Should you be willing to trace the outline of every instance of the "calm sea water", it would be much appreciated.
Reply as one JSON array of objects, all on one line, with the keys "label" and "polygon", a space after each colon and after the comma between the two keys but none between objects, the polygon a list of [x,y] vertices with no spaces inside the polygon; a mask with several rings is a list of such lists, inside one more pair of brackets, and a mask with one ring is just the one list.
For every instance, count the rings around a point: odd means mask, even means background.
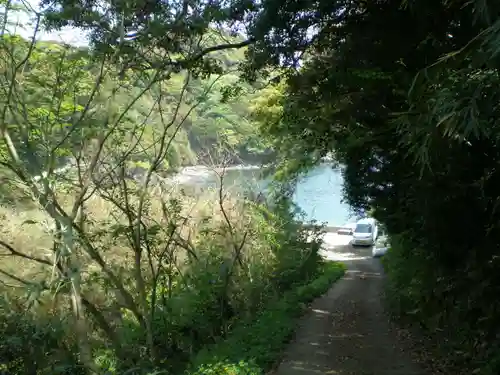
[{"label": "calm sea water", "polygon": [[[348,205],[342,202],[342,186],[343,180],[340,171],[327,164],[323,164],[311,171],[300,180],[293,198],[294,202],[299,206],[304,213],[307,220],[314,220],[332,226],[339,226],[350,220],[350,209]],[[228,187],[246,190],[260,191],[264,190],[268,182],[263,178],[262,171],[258,169],[234,169],[226,171],[224,179],[224,184]],[[203,187],[213,187],[217,186],[217,178],[214,174],[209,172],[201,173],[199,169],[194,168],[183,173],[188,180],[190,185],[197,185]]]},{"label": "calm sea water", "polygon": [[294,197],[294,201],[305,213],[308,220],[316,220],[319,222],[325,222],[331,226],[340,226],[347,222],[351,216],[350,207],[342,201],[343,178],[339,170],[334,169],[329,165],[321,165],[302,178],[298,184]]}]

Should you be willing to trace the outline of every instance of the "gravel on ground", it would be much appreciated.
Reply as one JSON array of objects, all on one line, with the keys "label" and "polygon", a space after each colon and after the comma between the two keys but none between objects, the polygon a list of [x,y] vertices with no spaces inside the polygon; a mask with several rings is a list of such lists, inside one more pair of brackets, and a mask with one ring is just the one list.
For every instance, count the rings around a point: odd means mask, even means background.
[{"label": "gravel on ground", "polygon": [[327,294],[315,300],[301,322],[296,332],[295,339],[287,348],[282,362],[275,373],[277,375],[303,375],[322,374],[345,375],[426,375],[411,353],[411,343],[407,342],[408,338],[403,337],[393,325],[384,311],[382,295],[383,291],[383,270],[379,260],[371,258],[371,248],[353,248],[349,245],[333,244],[327,251],[341,259],[348,267],[345,277],[334,284]]}]

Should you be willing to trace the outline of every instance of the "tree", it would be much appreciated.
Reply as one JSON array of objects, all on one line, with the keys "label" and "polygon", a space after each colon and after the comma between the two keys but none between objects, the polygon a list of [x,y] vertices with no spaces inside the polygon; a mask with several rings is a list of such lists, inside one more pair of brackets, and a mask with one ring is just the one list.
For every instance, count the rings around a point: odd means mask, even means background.
[{"label": "tree", "polygon": [[[50,257],[26,253],[4,242],[0,244],[7,254],[52,268],[52,278],[42,281],[37,290],[49,290],[70,295],[81,359],[86,368],[93,373],[99,372],[89,340],[87,315],[106,334],[120,360],[130,360],[130,356],[113,327],[85,289],[91,277],[104,278],[106,285],[117,294],[119,303],[137,322],[144,334],[146,351],[153,367],[159,363],[155,333],[155,298],[159,282],[172,273],[171,244],[183,246],[189,259],[197,258],[189,242],[179,236],[183,221],[175,199],[169,200],[158,175],[173,159],[172,145],[185,121],[223,75],[220,63],[209,55],[213,52],[242,47],[250,42],[212,44],[214,31],[208,25],[221,20],[221,10],[208,4],[188,9],[186,4],[151,4],[151,9],[141,9],[141,4],[122,4],[100,15],[93,4],[82,5],[83,13],[75,14],[78,4],[70,3],[58,9],[50,7],[32,14],[36,23],[32,40],[28,41],[3,29],[0,43],[2,100],[0,106],[0,165],[23,187],[46,214],[53,242]],[[91,51],[37,41],[38,26],[42,21],[54,27],[69,24],[91,29]],[[107,255],[117,243],[126,244],[133,260],[131,280],[122,277]],[[89,207],[97,198],[106,204],[110,216],[108,222],[95,223]],[[199,77],[209,81],[194,97],[187,98],[188,88]],[[177,14],[173,19],[151,21],[148,14],[169,14],[176,6]],[[36,282],[22,279],[2,269],[2,274],[26,286],[35,286]],[[124,38],[129,26],[138,28],[143,36],[137,34],[130,40]],[[131,176],[131,166],[142,162],[144,173]],[[57,169],[68,157],[72,165]],[[99,271],[87,275],[89,263]],[[159,207],[161,211],[160,219],[151,212]]]},{"label": "tree", "polygon": [[[287,175],[293,175],[318,162],[318,156],[333,152],[339,162],[344,165],[345,195],[355,210],[373,208],[375,216],[385,224],[393,239],[393,293],[398,296],[397,305],[432,330],[460,326],[464,328],[463,335],[446,330],[449,340],[472,355],[465,365],[473,369],[494,358],[496,354],[478,347],[495,346],[495,339],[487,333],[498,329],[498,316],[490,311],[494,299],[490,293],[498,288],[497,267],[489,263],[497,254],[498,232],[496,227],[498,190],[497,81],[498,9],[496,4],[485,2],[386,1],[380,2],[334,1],[277,3],[269,0],[263,4],[264,12],[253,25],[252,34],[257,41],[251,48],[249,70],[287,66],[286,87],[280,98],[282,113],[277,120],[271,110],[260,116],[267,131],[280,142],[290,145],[283,153]],[[483,323],[477,328],[464,327],[467,319],[480,319]],[[303,56],[301,67],[297,63],[297,56]],[[490,371],[499,371],[492,363]],[[453,357],[458,363],[464,359]]]}]

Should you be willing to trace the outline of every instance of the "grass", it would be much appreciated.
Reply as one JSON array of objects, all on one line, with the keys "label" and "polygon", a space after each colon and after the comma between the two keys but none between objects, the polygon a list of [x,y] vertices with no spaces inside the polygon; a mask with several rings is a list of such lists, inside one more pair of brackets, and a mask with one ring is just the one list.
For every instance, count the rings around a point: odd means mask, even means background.
[{"label": "grass", "polygon": [[[3,223],[0,227],[0,239],[14,248],[32,256],[46,257],[50,258],[54,240],[51,230],[52,221],[48,214],[27,197],[25,192],[17,191],[15,195],[19,200],[6,200],[0,201],[0,219]],[[185,238],[198,238],[200,231],[206,230],[207,219],[210,218],[210,226],[215,227],[220,226],[224,219],[217,201],[216,192],[207,191],[204,196],[196,197],[185,196],[172,192],[169,200],[178,200],[181,207],[178,217],[187,218],[179,235]],[[90,199],[86,206],[88,223],[88,232],[92,235],[107,228],[112,232],[111,227],[119,223],[125,224],[125,219],[122,214],[117,212],[117,207],[105,199],[95,196]],[[10,257],[4,256],[2,260],[2,269],[23,278],[42,277],[52,272],[50,268],[19,257]],[[122,266],[130,261],[131,250],[126,241],[117,241],[112,235],[105,236],[99,235],[98,243],[105,257],[113,264],[118,267]],[[231,221],[238,231],[244,223],[244,209],[239,202],[239,198],[228,196],[224,202],[225,209]],[[157,222],[168,226],[162,216],[161,207],[155,199],[155,194],[151,194],[150,201],[154,203],[149,206],[145,215],[150,224]],[[72,195],[64,193],[59,195],[60,203],[69,213],[74,200]],[[183,248],[177,248],[176,255],[179,266],[186,259]],[[85,266],[93,270],[93,264],[88,259]],[[4,249],[0,248],[0,253],[4,253]],[[252,236],[247,243],[251,244]]]},{"label": "grass", "polygon": [[302,316],[305,305],[325,293],[333,283],[342,277],[345,271],[344,265],[336,262],[327,262],[322,265],[321,271],[315,279],[308,284],[299,286],[285,293],[282,299],[271,304],[258,315],[256,319],[249,322],[244,322],[234,329],[227,339],[200,352],[192,361],[191,368],[186,375],[231,375],[235,374],[256,375],[262,375],[272,368],[280,358],[287,343],[294,333],[298,319]]},{"label": "grass", "polygon": [[[153,344],[147,343],[144,327],[124,308],[123,293],[119,294],[113,281],[78,246],[74,249],[81,266],[83,296],[109,324],[110,334],[94,314],[86,307],[89,338],[95,363],[109,374],[121,374],[139,366],[141,375],[159,370],[163,373],[180,374],[190,362],[191,373],[201,375],[203,366],[222,366],[213,358],[221,356],[237,367],[240,360],[255,364],[257,371],[264,371],[276,361],[306,303],[326,291],[331,283],[343,273],[342,268],[335,264],[322,264],[318,275],[318,242],[294,220],[286,203],[269,208],[243,201],[237,196],[226,196],[221,208],[218,191],[211,191],[201,199],[172,193],[164,202],[167,206],[167,216],[159,203],[163,197],[151,192],[143,219],[151,230],[150,241],[141,262],[148,295],[146,310],[150,316]],[[40,375],[83,374],[69,303],[70,288],[62,276],[51,285],[52,267],[7,254],[6,248],[1,248],[2,264],[0,268],[34,284],[49,287],[42,293],[35,288],[23,286],[3,275],[0,279],[0,289],[9,299],[0,298],[0,333],[6,345],[0,344],[0,353],[5,371],[18,375],[36,373]],[[97,195],[87,201],[85,223],[86,235],[136,304],[139,299],[134,271],[134,249],[120,230],[127,229],[125,217],[115,205]],[[54,241],[50,217],[34,204],[20,204],[4,201],[0,203],[0,215],[6,223],[0,229],[0,239],[24,254],[52,260]],[[63,207],[70,208],[75,197],[60,190],[58,198]],[[172,224],[178,225],[178,242],[168,243],[168,231]],[[160,272],[160,283],[153,289],[151,266]],[[150,346],[155,344],[157,356],[153,359],[148,355]],[[188,247],[197,254],[196,260],[188,258]],[[169,243],[167,254],[161,259],[157,256]],[[241,251],[239,260],[234,254]]]}]

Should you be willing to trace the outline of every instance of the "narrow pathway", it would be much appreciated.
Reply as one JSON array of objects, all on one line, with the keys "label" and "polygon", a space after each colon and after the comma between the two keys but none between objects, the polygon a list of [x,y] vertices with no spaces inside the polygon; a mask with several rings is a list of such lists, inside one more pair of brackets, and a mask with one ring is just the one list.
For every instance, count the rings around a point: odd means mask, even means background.
[{"label": "narrow pathway", "polygon": [[328,293],[313,303],[307,316],[304,317],[296,333],[296,340],[288,346],[284,359],[275,374],[280,375],[295,375],[324,374],[347,375],[424,375],[423,371],[413,362],[409,352],[403,349],[409,347],[398,338],[397,332],[393,328],[384,313],[381,298],[383,284],[382,275],[382,267],[378,259],[371,259],[371,249],[353,249],[346,245],[340,245],[337,240],[326,252],[327,257],[340,259],[349,267],[345,277],[334,285]]}]

